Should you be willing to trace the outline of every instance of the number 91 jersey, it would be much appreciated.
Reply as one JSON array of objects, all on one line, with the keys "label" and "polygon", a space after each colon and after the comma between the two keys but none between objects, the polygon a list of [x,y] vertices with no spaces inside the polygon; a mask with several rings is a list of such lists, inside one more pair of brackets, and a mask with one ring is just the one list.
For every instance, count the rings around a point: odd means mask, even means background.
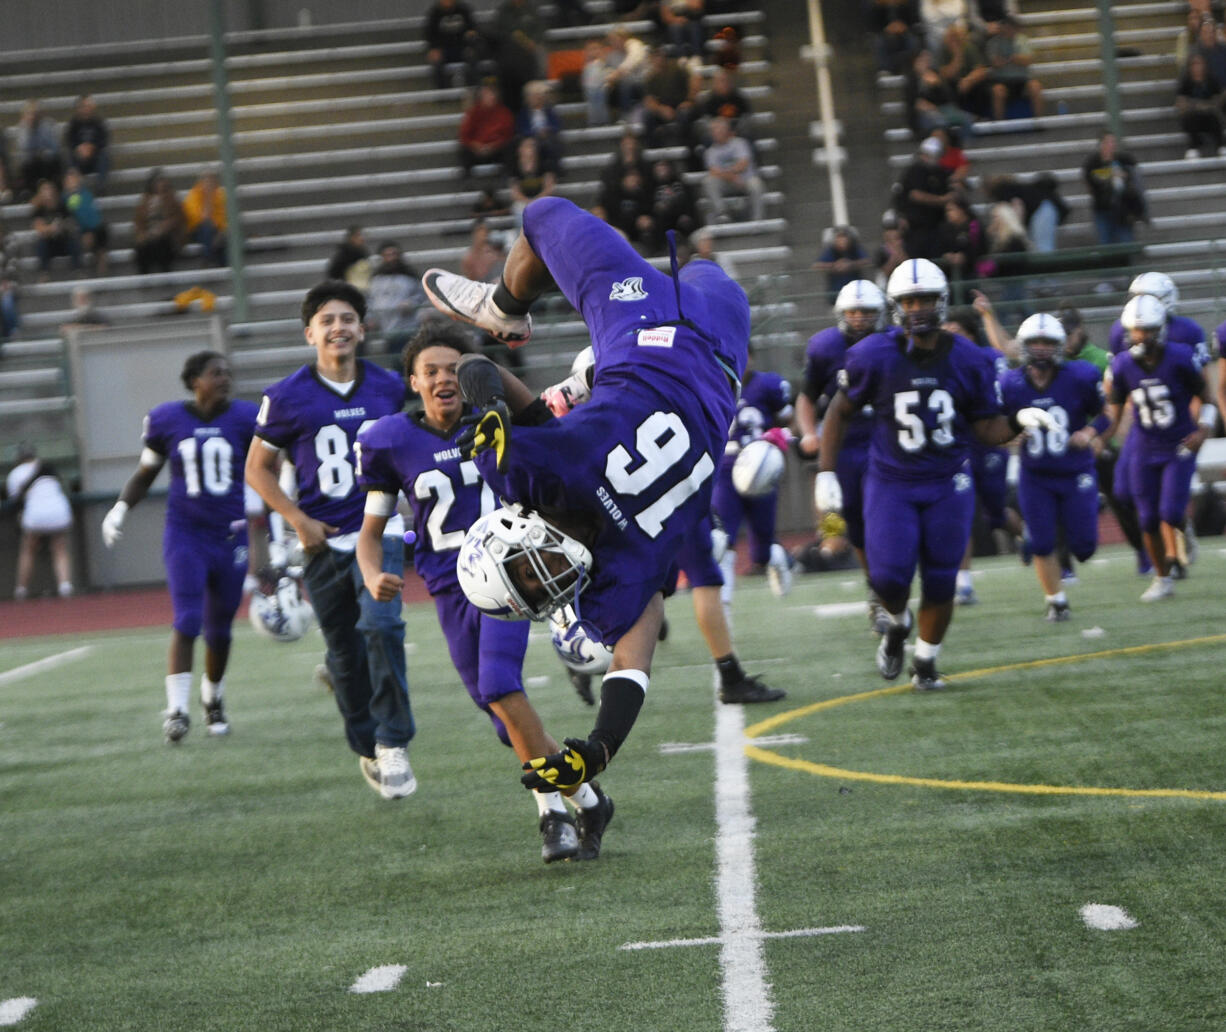
[{"label": "number 91 jersey", "polygon": [[381,417],[401,411],[406,397],[406,386],[399,375],[360,359],[356,379],[348,394],[341,394],[320,379],[313,366],[306,366],[266,389],[257,420],[257,435],[276,447],[285,449],[297,473],[298,505],[311,518],[337,527],[340,535],[358,532],[363,520],[364,494],[357,486],[353,446],[359,432]]},{"label": "number 91 jersey", "polygon": [[955,334],[941,332],[934,351],[909,350],[905,333],[895,329],[869,336],[849,350],[839,383],[854,407],[873,406],[874,420],[869,462],[874,474],[897,480],[927,480],[951,477],[958,472],[967,456],[971,423],[1001,414],[1001,400],[992,353]]},{"label": "number 91 jersey", "polygon": [[190,403],[175,401],[156,406],[145,418],[143,438],[145,447],[168,459],[171,478],[167,508],[167,524],[222,537],[229,537],[231,522],[244,520],[244,469],[247,452],[254,433],[257,409],[251,401],[235,400],[209,420],[204,419]]}]

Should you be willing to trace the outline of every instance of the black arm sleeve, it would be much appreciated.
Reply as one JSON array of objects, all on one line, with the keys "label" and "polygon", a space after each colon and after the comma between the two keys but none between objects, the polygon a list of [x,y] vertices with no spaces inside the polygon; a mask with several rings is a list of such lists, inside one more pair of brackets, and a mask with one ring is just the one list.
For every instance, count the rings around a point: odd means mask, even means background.
[{"label": "black arm sleeve", "polygon": [[614,755],[634,725],[645,697],[643,689],[631,679],[613,674],[605,677],[602,681],[600,707],[595,726],[589,738],[589,742],[598,742],[604,746],[610,760]]}]

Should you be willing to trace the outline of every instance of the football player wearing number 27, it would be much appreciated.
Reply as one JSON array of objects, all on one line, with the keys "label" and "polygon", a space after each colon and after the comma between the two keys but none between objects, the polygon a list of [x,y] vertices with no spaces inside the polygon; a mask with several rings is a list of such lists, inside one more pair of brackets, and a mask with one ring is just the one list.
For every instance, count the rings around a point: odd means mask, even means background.
[{"label": "football player wearing number 27", "polygon": [[751,314],[743,290],[711,261],[693,261],[670,274],[651,267],[613,228],[562,198],[541,198],[530,204],[498,285],[480,284],[440,270],[427,270],[422,282],[433,305],[454,319],[479,326],[509,345],[523,344],[532,332],[528,306],[553,282],[585,320],[595,352],[595,376],[591,399],[560,420],[515,377],[481,356],[465,356],[458,371],[462,392],[478,411],[467,442],[483,477],[495,492],[514,501],[474,523],[460,551],[457,572],[469,600],[490,615],[541,620],[566,604],[593,630],[590,636],[614,648],[594,727],[587,739],[567,738],[561,751],[526,761],[522,781],[529,788],[566,788],[589,781],[605,767],[630,732],[643,702],[663,612],[663,594],[673,579],[679,546],[709,511],[716,463],[723,450],[747,356]]},{"label": "football player wearing number 27", "polygon": [[[379,602],[366,589],[354,554],[366,497],[356,481],[354,443],[359,432],[378,418],[401,411],[406,398],[406,386],[398,375],[356,356],[364,335],[365,299],[359,290],[342,281],[324,281],[307,292],[301,310],[306,342],[315,350],[315,361],[266,388],[246,466],[247,482],[296,532],[308,558],[303,575],[326,645],[326,663],[351,750],[358,754],[360,770],[367,783],[385,799],[401,799],[417,789],[406,748],[415,731],[408,693],[400,597]],[[382,550],[383,569],[400,576],[404,567],[403,522],[398,515],[389,524]],[[281,489],[277,471],[278,454],[282,449],[295,467],[299,494],[296,502]]]},{"label": "football player wearing number 27", "polygon": [[232,398],[233,382],[229,361],[220,352],[202,351],[187,357],[180,377],[192,396],[192,401],[171,401],[154,407],[145,418],[139,464],[102,522],[102,537],[108,550],[118,545],[128,510],[144,498],[167,461],[171,470],[162,553],[174,611],[165,683],[167,703],[162,730],[168,743],[178,743],[188,734],[194,643],[203,632],[205,644],[204,672],[199,689],[209,735],[225,735],[231,729],[224,710],[224,681],[232,640],[231,624],[242,598],[243,581],[248,569],[248,544],[245,509],[254,522],[264,513],[259,503],[245,505],[243,463],[255,427],[256,405]]},{"label": "football player wearing number 27", "polygon": [[865,338],[848,350],[838,392],[830,404],[823,427],[816,502],[822,512],[841,511],[842,499],[836,470],[845,429],[852,415],[868,404],[874,413],[863,499],[869,581],[890,618],[875,655],[879,673],[888,680],[896,679],[902,668],[906,641],[913,623],[908,604],[911,582],[918,566],[920,577],[918,635],[911,672],[913,687],[921,692],[945,687],[935,661],[952,617],[956,575],[970,535],[975,496],[968,466],[968,442],[972,433],[986,445],[1003,444],[1024,429],[1055,425],[1046,411],[1026,407],[1008,420],[1004,415],[992,355],[965,338],[940,329],[948,307],[948,283],[937,265],[925,259],[909,259],[896,268],[886,287],[894,326]]}]

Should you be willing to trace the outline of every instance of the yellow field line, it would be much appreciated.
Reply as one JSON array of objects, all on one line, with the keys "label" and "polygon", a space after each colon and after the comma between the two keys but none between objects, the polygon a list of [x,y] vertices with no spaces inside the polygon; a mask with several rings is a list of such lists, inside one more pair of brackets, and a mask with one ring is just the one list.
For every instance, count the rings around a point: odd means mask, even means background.
[{"label": "yellow field line", "polygon": [[[760,762],[825,777],[885,784],[960,790],[970,790],[1039,795],[1069,795],[1198,799],[1203,800],[1226,800],[1226,791],[1207,791],[1183,789],[1140,789],[969,781],[914,777],[849,770],[792,758],[750,744],[745,746],[746,755]],[[1091,653],[1026,661],[968,671],[946,677],[947,681],[967,681],[1008,672],[1226,642],[1226,635],[1214,635],[1195,639],[1126,647]],[[789,722],[839,706],[902,693],[911,690],[911,684],[904,683],[826,700],[780,714],[747,727],[745,734],[750,739],[760,737]]]}]

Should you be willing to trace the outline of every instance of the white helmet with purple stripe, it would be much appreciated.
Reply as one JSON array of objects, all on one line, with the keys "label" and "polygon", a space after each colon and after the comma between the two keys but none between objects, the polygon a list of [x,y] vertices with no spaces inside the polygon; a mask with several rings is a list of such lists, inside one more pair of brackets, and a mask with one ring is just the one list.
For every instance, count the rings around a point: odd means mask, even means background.
[{"label": "white helmet with purple stripe", "polygon": [[[948,309],[949,293],[946,276],[935,263],[925,258],[905,259],[889,276],[887,290],[893,321],[911,334],[925,334],[937,331],[945,321]],[[904,313],[901,302],[910,297],[924,298],[929,297],[933,299],[932,304],[908,313]]]}]

